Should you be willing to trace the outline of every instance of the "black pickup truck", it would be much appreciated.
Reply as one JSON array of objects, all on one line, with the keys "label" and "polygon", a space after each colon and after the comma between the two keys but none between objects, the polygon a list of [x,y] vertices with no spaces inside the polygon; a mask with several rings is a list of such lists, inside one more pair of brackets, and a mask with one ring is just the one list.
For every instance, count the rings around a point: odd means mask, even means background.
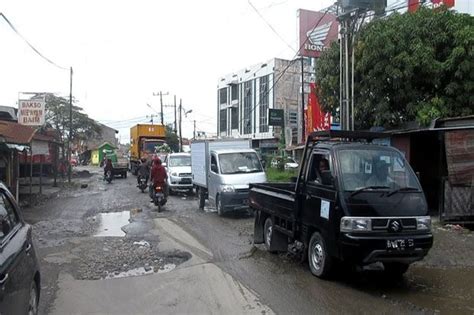
[{"label": "black pickup truck", "polygon": [[428,215],[428,209],[424,194],[418,180],[410,166],[401,153],[393,147],[373,144],[371,140],[387,136],[368,132],[325,131],[315,132],[308,136],[298,176],[295,183],[277,183],[251,184],[248,202],[255,212],[254,243],[264,243],[268,251],[292,251],[308,261],[312,274],[322,278],[329,276],[336,261],[342,261],[357,265],[369,265],[373,263],[383,263],[384,269],[389,275],[398,276],[406,272],[410,264],[423,258],[432,246],[431,219]]}]

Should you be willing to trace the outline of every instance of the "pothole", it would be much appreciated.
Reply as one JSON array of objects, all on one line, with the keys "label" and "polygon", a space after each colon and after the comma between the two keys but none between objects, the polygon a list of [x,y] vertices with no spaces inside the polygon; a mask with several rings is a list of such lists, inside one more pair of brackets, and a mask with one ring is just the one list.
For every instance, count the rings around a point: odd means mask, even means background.
[{"label": "pothole", "polygon": [[94,235],[96,237],[122,237],[127,234],[121,228],[129,224],[130,216],[130,211],[123,211],[121,212],[100,213],[95,217],[99,224],[97,231]]},{"label": "pothole", "polygon": [[174,251],[160,251],[156,240],[131,239],[125,238],[109,237],[111,238],[92,238],[90,242],[82,243],[80,247],[75,248],[72,252],[78,258],[74,264],[75,266],[72,272],[75,278],[81,280],[94,280],[147,275],[154,273],[162,273],[171,271],[184,262],[191,258],[191,253],[176,250]]},{"label": "pothole", "polygon": [[121,272],[107,273],[107,276],[105,276],[105,279],[120,278],[135,276],[139,276],[151,274],[156,273],[164,273],[169,272],[176,268],[175,264],[170,263],[168,264],[163,265],[165,266],[160,267],[156,270],[152,267],[147,266],[145,267],[140,267]]}]

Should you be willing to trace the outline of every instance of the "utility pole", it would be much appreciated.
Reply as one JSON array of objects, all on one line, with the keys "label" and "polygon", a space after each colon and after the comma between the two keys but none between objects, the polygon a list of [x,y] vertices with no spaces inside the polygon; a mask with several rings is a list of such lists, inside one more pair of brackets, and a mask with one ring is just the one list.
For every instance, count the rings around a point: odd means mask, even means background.
[{"label": "utility pole", "polygon": [[[304,70],[304,58],[305,57],[301,56],[301,80],[302,84],[301,97],[302,102],[301,113],[301,131],[302,129],[301,135],[302,143],[305,143],[305,116],[304,112],[305,108],[305,94],[304,87],[305,89]],[[285,132],[285,130],[282,131]]]},{"label": "utility pole", "polygon": [[180,99],[179,106],[179,149],[181,153],[182,151],[182,145],[183,147],[182,140],[182,127],[181,129],[182,123],[182,99]]},{"label": "utility pole", "polygon": [[194,127],[193,136],[193,140],[197,139],[196,138],[196,120],[194,120]]},{"label": "utility pole", "polygon": [[150,118],[151,120],[150,121],[153,126],[154,121],[154,117],[158,117],[158,115],[152,114],[149,116],[147,114],[146,118]]},{"label": "utility pole", "polygon": [[69,125],[68,146],[68,152],[67,157],[68,155],[68,164],[67,162],[68,168],[68,182],[71,183],[71,171],[72,171],[70,163],[71,160],[72,136],[72,87],[73,69],[74,68],[70,67],[70,86],[69,113]]},{"label": "utility pole", "polygon": [[174,95],[174,131],[176,135],[177,132],[177,110],[176,95]]},{"label": "utility pole", "polygon": [[161,125],[164,125],[164,121],[163,106],[162,93],[160,90],[160,98],[161,114]]},{"label": "utility pole", "polygon": [[153,93],[153,96],[160,96],[160,106],[161,110],[160,114],[161,118],[161,124],[164,125],[164,121],[163,102],[162,96],[165,95],[169,95],[169,92],[164,93],[161,91],[158,93]]}]

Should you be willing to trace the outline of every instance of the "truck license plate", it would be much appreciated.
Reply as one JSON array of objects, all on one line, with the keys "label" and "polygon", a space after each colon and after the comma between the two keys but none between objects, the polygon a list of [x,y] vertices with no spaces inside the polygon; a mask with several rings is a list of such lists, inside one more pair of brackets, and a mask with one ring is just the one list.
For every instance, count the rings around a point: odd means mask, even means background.
[{"label": "truck license plate", "polygon": [[414,243],[413,239],[399,239],[395,240],[387,240],[386,247],[387,249],[392,250],[404,250],[409,249],[414,247]]}]

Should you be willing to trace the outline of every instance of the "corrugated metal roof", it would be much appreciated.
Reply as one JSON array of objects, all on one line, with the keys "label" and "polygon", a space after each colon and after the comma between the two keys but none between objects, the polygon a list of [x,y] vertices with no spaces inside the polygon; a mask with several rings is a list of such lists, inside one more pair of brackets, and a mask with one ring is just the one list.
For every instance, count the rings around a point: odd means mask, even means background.
[{"label": "corrugated metal roof", "polygon": [[15,122],[4,121],[0,121],[0,137],[3,137],[7,143],[18,144],[24,144],[26,145],[30,143],[35,133],[35,129],[31,128],[32,127],[22,125]]}]

